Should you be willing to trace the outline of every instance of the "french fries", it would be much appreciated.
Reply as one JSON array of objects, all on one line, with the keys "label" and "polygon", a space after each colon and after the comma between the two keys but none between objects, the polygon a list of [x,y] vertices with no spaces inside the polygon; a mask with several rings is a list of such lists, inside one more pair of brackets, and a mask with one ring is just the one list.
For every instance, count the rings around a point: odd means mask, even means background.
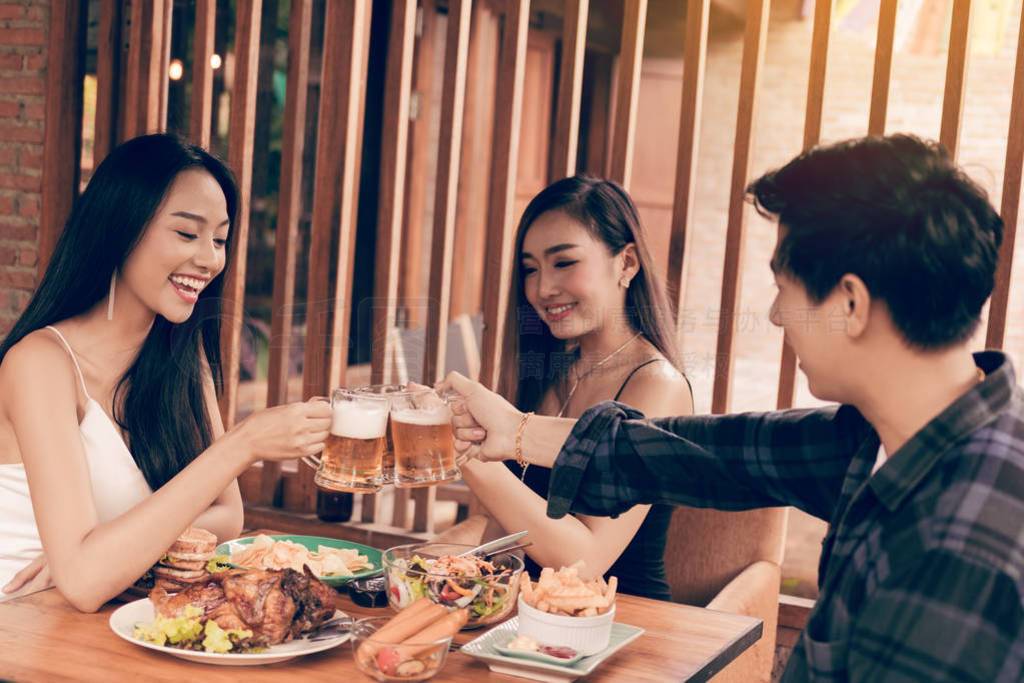
[{"label": "french fries", "polygon": [[552,614],[568,616],[594,616],[607,612],[614,603],[617,587],[617,577],[611,577],[607,583],[601,577],[585,582],[578,573],[582,563],[577,563],[569,567],[564,567],[556,571],[549,567],[543,568],[539,579],[534,583],[525,571],[520,577],[520,593],[524,601],[532,607]]}]

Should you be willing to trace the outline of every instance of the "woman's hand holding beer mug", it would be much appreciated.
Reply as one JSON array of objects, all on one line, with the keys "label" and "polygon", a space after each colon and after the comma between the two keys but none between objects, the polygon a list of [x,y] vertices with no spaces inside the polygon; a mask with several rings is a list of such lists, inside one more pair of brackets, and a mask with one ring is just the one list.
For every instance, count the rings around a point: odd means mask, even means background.
[{"label": "woman's hand holding beer mug", "polygon": [[312,455],[321,451],[328,436],[332,415],[330,405],[322,400],[311,399],[305,402],[299,402],[272,407],[253,413],[224,434],[221,438],[229,443],[239,443],[252,462],[263,460],[286,460]]}]

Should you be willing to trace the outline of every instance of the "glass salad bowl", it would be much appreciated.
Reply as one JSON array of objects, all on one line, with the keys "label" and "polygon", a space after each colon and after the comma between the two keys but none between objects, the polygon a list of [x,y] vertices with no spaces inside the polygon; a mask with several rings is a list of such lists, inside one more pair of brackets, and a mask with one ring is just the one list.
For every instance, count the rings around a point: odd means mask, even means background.
[{"label": "glass salad bowl", "polygon": [[386,592],[389,604],[397,612],[423,596],[450,609],[469,607],[469,618],[463,630],[473,629],[499,622],[511,615],[515,608],[519,589],[520,576],[524,568],[523,559],[513,552],[499,552],[491,554],[486,560],[478,556],[459,556],[473,546],[445,543],[425,543],[396,546],[383,552],[382,559],[387,587]]}]

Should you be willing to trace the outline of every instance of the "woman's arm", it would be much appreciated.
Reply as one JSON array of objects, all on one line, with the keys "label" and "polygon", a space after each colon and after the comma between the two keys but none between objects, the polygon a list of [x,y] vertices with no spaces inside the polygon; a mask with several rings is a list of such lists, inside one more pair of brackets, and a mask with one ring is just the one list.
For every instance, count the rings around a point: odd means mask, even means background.
[{"label": "woman's arm", "polygon": [[[208,508],[200,514],[192,524],[208,530],[215,534],[220,542],[235,538],[241,533],[244,517],[243,504],[237,479],[232,480]],[[200,343],[203,372],[203,389],[213,440],[220,438],[225,432],[218,404],[215,386],[205,353]]]},{"label": "woman's arm", "polygon": [[[517,479],[515,475],[500,463],[488,463],[471,460],[462,466],[463,478],[493,516],[508,533],[526,528],[533,545],[527,550],[532,559],[542,566],[567,566],[581,559],[585,561],[587,572],[593,577],[603,575],[623,552],[641,525],[649,509],[646,505],[637,506],[614,518],[579,515],[553,519],[546,515],[547,502]],[[692,413],[692,399],[687,385],[680,375],[661,372],[656,366],[649,371],[635,375],[620,398],[636,403],[638,409],[658,415]]]},{"label": "woman's arm", "polygon": [[128,586],[161,556],[185,527],[211,506],[239,474],[255,460],[299,457],[320,451],[329,426],[329,408],[323,403],[294,404],[257,412],[222,436],[172,480],[123,515],[100,525],[93,498],[89,470],[80,436],[76,403],[76,377],[70,358],[57,342],[44,336],[30,336],[8,351],[0,368],[0,397],[14,428],[28,480],[36,522],[53,581],[73,606],[84,611],[93,611]]}]

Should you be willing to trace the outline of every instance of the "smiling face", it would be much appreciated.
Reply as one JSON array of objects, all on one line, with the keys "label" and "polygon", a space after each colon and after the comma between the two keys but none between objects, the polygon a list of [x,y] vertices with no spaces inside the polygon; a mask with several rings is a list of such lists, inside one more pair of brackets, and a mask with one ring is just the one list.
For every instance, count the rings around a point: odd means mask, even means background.
[{"label": "smiling face", "polygon": [[201,291],[225,268],[229,220],[224,192],[212,175],[202,169],[188,169],[177,176],[138,243],[128,256],[121,269],[115,298],[126,296],[133,298],[152,312],[161,315],[171,322],[179,323],[189,318]]},{"label": "smiling face", "polygon": [[621,278],[635,275],[636,267],[627,262],[627,248],[613,256],[605,244],[591,235],[583,224],[563,212],[555,210],[540,215],[528,229],[523,240],[520,262],[525,297],[557,339],[577,338],[602,329],[606,323],[616,320],[624,321],[625,289],[620,286]]}]

